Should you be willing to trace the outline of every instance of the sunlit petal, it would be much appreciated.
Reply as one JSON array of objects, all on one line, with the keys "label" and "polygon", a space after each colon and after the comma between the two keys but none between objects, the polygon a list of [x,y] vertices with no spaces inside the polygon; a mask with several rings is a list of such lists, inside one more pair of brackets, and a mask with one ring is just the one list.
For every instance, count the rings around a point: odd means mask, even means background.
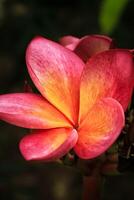
[{"label": "sunlit petal", "polygon": [[76,154],[80,157],[86,159],[93,158],[103,153],[116,139],[119,135],[124,124],[124,113],[121,105],[115,100],[111,98],[105,98],[94,105],[94,106],[80,126],[78,130],[79,139],[74,149],[75,149]]},{"label": "sunlit petal", "polygon": [[58,129],[42,130],[33,132],[33,133],[26,136],[21,140],[20,145],[20,150],[26,160],[41,160],[39,159],[46,160],[52,160],[57,159],[63,156],[64,155],[76,144],[78,136],[77,132],[73,129],[61,128],[56,128]]},{"label": "sunlit petal", "polygon": [[30,75],[38,89],[39,89],[43,96],[55,106],[67,116],[73,123],[77,121],[78,112],[79,98],[79,90],[80,78],[84,65],[83,61],[79,57],[69,50],[58,44],[41,37],[36,37],[38,38],[33,39],[28,47],[26,55],[26,60],[28,68]]},{"label": "sunlit petal", "polygon": [[35,128],[37,129],[61,127],[69,127],[71,126],[66,118],[54,107],[48,103],[45,99],[40,96],[35,94],[25,93],[19,93],[17,94],[12,94],[0,95],[0,119],[1,119],[15,125],[27,128]]},{"label": "sunlit petal", "polygon": [[85,68],[84,69],[81,81],[80,98],[80,121],[85,118],[85,117],[87,113],[92,107],[99,98],[107,97],[111,97],[116,99],[123,106],[124,110],[126,109],[131,98],[133,88],[134,80],[134,71],[132,54],[128,51],[122,50],[109,50],[96,55],[90,58]]}]

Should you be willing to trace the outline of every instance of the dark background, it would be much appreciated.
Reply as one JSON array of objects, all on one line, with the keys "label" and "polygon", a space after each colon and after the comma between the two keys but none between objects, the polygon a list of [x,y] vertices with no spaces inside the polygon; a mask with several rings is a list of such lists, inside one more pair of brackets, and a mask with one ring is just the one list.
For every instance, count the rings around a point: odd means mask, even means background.
[{"label": "dark background", "polygon": [[[0,0],[0,93],[22,92],[23,90],[24,81],[28,76],[25,63],[25,50],[30,40],[36,35],[40,35],[56,41],[63,35],[73,35],[79,37],[90,34],[98,34],[104,32],[99,23],[99,15],[102,5],[102,1],[98,0],[54,0]],[[27,130],[10,125],[0,121],[0,200],[48,200],[80,200],[81,198],[82,178],[79,172],[70,167],[65,167],[61,165],[52,163],[48,164],[42,163],[29,163],[25,161],[20,154],[18,147],[19,140],[27,131]],[[115,28],[107,34],[115,39],[119,47],[124,48],[134,48],[134,0],[129,0],[125,7],[119,20]],[[133,187],[134,185],[134,174],[123,174],[119,176],[109,177],[106,178],[103,198],[105,200],[119,200],[134,199]]]}]

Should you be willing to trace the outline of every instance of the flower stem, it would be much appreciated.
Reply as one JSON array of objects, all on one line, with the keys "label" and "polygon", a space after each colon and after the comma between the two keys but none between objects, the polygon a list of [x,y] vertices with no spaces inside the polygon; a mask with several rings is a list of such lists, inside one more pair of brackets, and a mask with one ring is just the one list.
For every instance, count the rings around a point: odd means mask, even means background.
[{"label": "flower stem", "polygon": [[90,169],[91,171],[89,176],[84,176],[83,179],[83,189],[82,200],[100,200],[101,198],[101,190],[102,176],[100,172],[101,164],[101,162],[97,162],[96,164],[95,162],[94,168],[91,170],[89,167],[89,171]]},{"label": "flower stem", "polygon": [[90,176],[88,177],[84,177],[83,180],[83,193],[82,200],[100,200],[101,196],[101,178],[100,176],[96,177],[98,176],[94,177],[96,176]]}]

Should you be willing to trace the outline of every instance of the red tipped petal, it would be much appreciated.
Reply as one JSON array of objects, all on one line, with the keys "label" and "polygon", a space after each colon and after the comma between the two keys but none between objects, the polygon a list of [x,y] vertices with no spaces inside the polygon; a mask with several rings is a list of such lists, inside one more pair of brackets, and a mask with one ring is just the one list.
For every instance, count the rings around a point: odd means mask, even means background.
[{"label": "red tipped petal", "polygon": [[104,51],[110,49],[112,45],[112,39],[108,37],[101,35],[88,35],[90,36],[83,37],[79,42],[74,51],[84,62],[88,62],[87,61],[91,56]]},{"label": "red tipped petal", "polygon": [[96,55],[90,58],[85,68],[84,69],[81,81],[80,96],[80,121],[85,118],[86,114],[99,98],[107,97],[111,97],[116,99],[123,106],[124,110],[126,109],[131,98],[132,93],[133,89],[134,79],[134,71],[132,54],[128,51],[122,50],[109,50]]},{"label": "red tipped petal", "polygon": [[117,101],[111,98],[105,98],[100,101],[96,104],[94,106],[80,126],[79,130],[78,131],[78,135],[79,135],[77,144],[76,144],[74,149],[77,155],[82,158],[86,159],[93,158],[103,153],[116,139],[119,135],[124,125],[124,115],[122,107]]},{"label": "red tipped petal", "polygon": [[43,96],[55,106],[69,118],[72,122],[76,122],[78,113],[79,95],[79,90],[80,78],[84,65],[84,63],[72,52],[57,43],[53,42],[41,37],[33,39],[28,48],[26,54],[26,59],[28,68],[30,75],[38,89],[39,89]]},{"label": "red tipped petal", "polygon": [[0,97],[0,119],[1,119],[15,125],[27,128],[31,128],[42,129],[46,128],[65,127],[69,127],[71,126],[68,121],[58,110],[48,103],[45,99],[38,95],[30,93],[20,93],[16,94],[12,94],[2,95]]},{"label": "red tipped petal", "polygon": [[20,144],[20,150],[22,154],[26,160],[52,160],[57,159],[63,156],[76,144],[78,136],[77,131],[74,129],[60,128],[56,128],[58,129],[43,130],[37,131],[24,137],[21,141]]}]

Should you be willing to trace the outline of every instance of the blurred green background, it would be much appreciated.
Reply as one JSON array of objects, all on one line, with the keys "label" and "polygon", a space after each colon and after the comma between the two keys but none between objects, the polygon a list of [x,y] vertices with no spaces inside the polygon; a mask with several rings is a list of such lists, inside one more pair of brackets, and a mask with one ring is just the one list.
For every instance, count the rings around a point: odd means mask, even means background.
[{"label": "blurred green background", "polygon": [[[56,41],[63,35],[73,35],[79,37],[90,34],[106,34],[112,37],[116,40],[118,47],[125,48],[134,48],[134,0],[72,0],[4,0],[0,0],[0,93],[19,92],[23,91],[24,80],[28,77],[25,61],[25,50],[30,40],[36,35],[40,35]],[[20,154],[18,147],[19,139],[28,131],[2,122],[0,122],[0,200],[63,200],[81,200],[82,180],[80,173],[71,168],[52,163],[48,164],[42,163],[29,163],[25,161]],[[105,200],[119,200],[134,199],[133,187],[134,183],[134,177],[132,174],[128,175],[125,174],[118,177],[107,177],[105,184],[105,188],[103,198]]]}]

